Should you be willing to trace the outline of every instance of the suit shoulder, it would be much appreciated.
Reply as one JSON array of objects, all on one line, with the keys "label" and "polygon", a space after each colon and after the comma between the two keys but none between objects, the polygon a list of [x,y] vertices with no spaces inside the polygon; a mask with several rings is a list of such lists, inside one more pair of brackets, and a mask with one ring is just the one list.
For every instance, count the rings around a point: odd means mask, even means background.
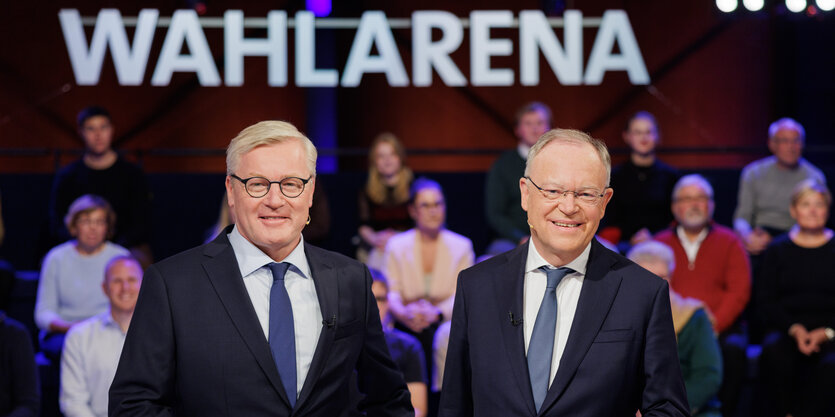
[{"label": "suit shoulder", "polygon": [[365,265],[357,260],[339,253],[308,244],[305,244],[305,250],[309,259],[327,263],[336,268],[351,268],[364,269]]},{"label": "suit shoulder", "polygon": [[210,242],[205,244],[188,249],[179,253],[175,254],[153,264],[152,266],[161,272],[172,269],[179,269],[190,264],[199,265],[207,250],[211,250],[216,243]]}]

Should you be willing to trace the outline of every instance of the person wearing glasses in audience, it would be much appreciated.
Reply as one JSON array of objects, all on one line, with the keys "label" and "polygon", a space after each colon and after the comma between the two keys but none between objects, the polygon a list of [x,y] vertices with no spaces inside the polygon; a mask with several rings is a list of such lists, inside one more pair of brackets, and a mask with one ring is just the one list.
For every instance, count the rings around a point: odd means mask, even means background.
[{"label": "person wearing glasses in audience", "polygon": [[688,416],[689,409],[678,359],[667,282],[598,243],[593,237],[614,191],[608,187],[611,163],[605,143],[577,130],[554,129],[543,135],[530,151],[524,175],[519,181],[522,208],[526,211],[531,234],[530,242],[465,270],[459,275],[454,304],[439,416],[630,416],[639,411],[645,416]]},{"label": "person wearing glasses in audience", "polygon": [[353,411],[349,398],[351,376],[356,369],[359,390],[367,395],[357,407],[370,416],[413,416],[407,384],[391,359],[385,341],[368,269],[356,260],[306,244],[301,232],[309,218],[316,179],[316,149],[309,139],[288,122],[264,121],[245,128],[231,141],[227,150],[226,188],[229,207],[236,221],[212,241],[148,267],[110,394],[110,416],[155,415],[230,416],[280,416],[301,415],[346,416]]},{"label": "person wearing glasses in audience", "polygon": [[77,323],[106,311],[110,302],[100,289],[101,281],[107,264],[113,257],[128,254],[128,250],[107,240],[113,235],[115,224],[115,215],[109,203],[101,197],[93,195],[83,195],[72,203],[65,217],[66,227],[74,238],[51,249],[44,259],[39,280],[35,309],[35,322],[41,330],[41,348],[48,358],[57,362],[60,358],[66,332]]},{"label": "person wearing glasses in audience", "polygon": [[386,245],[384,271],[389,283],[389,307],[399,329],[411,334],[418,338],[426,355],[427,373],[431,373],[433,358],[433,339],[438,326],[451,318],[456,281],[459,272],[473,265],[475,255],[471,240],[446,228],[446,206],[442,187],[435,181],[422,177],[413,182],[410,193],[409,212],[416,226],[405,232],[393,236]]}]

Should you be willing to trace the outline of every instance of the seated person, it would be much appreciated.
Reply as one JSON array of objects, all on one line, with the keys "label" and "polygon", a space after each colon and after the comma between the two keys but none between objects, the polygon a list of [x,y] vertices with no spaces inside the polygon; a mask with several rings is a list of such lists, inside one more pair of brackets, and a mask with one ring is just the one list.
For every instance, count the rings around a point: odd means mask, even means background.
[{"label": "seated person", "polygon": [[376,270],[371,270],[373,280],[372,289],[377,303],[386,342],[393,360],[403,375],[411,395],[411,401],[416,417],[422,417],[427,415],[427,379],[425,366],[424,353],[419,341],[415,337],[394,328],[392,318],[389,313],[388,290],[388,281],[382,273]]},{"label": "seated person", "polygon": [[416,223],[414,228],[394,236],[388,242],[385,253],[385,274],[389,281],[389,294],[390,310],[401,329],[413,334],[419,339],[426,354],[426,364],[432,364],[431,354],[434,333],[440,323],[451,318],[452,308],[458,273],[474,263],[474,251],[470,239],[445,229],[446,205],[441,187],[437,182],[424,178],[418,178],[411,187],[409,213]]},{"label": "seated person", "polygon": [[789,211],[793,189],[800,182],[806,179],[814,179],[821,183],[825,183],[825,177],[821,171],[802,157],[802,153],[805,141],[805,130],[802,125],[790,118],[782,118],[771,124],[768,131],[768,147],[773,155],[750,163],[741,171],[736,212],[734,216],[734,228],[743,240],[749,253],[753,255],[760,254],[774,236],[787,232],[794,223]]},{"label": "seated person", "polygon": [[[722,417],[716,396],[722,382],[722,358],[712,325],[702,302],[695,299],[683,297],[670,288],[670,298],[673,322],[678,344],[678,353],[692,417]],[[634,246],[628,254],[628,258],[649,271],[670,282],[675,280],[672,275],[676,265],[672,249],[662,243],[655,241],[647,241]]]},{"label": "seated person", "polygon": [[709,182],[697,173],[682,177],[676,184],[672,193],[672,212],[676,220],[671,227],[658,233],[655,239],[673,248],[676,263],[679,267],[672,271],[672,288],[680,295],[697,299],[705,303],[714,321],[714,329],[718,335],[724,361],[724,379],[720,395],[724,415],[733,417],[747,374],[747,334],[741,318],[742,313],[749,301],[751,292],[751,274],[748,257],[739,238],[728,228],[715,223],[712,219],[714,210],[713,189]]},{"label": "seated person", "polygon": [[115,215],[108,202],[100,197],[92,195],[84,195],[75,200],[70,207],[65,219],[66,226],[75,239],[56,246],[45,257],[41,270],[35,307],[35,322],[42,331],[41,348],[49,359],[59,361],[65,334],[74,324],[107,310],[108,301],[105,295],[99,290],[106,263],[115,256],[129,254],[126,249],[107,240],[114,233]]},{"label": "seated person", "polygon": [[767,331],[760,360],[760,393],[756,396],[761,407],[756,416],[831,416],[835,407],[835,396],[831,395],[835,383],[835,309],[835,242],[833,230],[826,227],[832,197],[826,186],[811,179],[799,183],[791,197],[790,213],[796,223],[789,232],[774,239],[763,255],[762,281],[757,293]]},{"label": "seated person", "polygon": [[151,215],[151,193],[144,174],[138,166],[127,161],[113,149],[114,128],[110,114],[106,109],[96,106],[90,106],[79,112],[77,119],[78,131],[85,145],[83,156],[58,171],[55,176],[50,197],[49,213],[54,243],[61,242],[70,237],[70,230],[66,229],[61,218],[74,200],[85,194],[92,194],[100,196],[107,200],[117,215],[114,235],[110,237],[114,242],[130,249],[145,266],[152,262],[150,247]]},{"label": "seated person", "polygon": [[629,118],[623,132],[623,138],[630,149],[629,160],[613,168],[611,174],[611,186],[615,193],[608,207],[600,233],[601,237],[617,245],[621,252],[626,253],[631,246],[640,242],[651,239],[653,234],[667,227],[673,219],[670,213],[671,193],[674,185],[680,176],[677,170],[656,158],[656,151],[660,138],[656,117],[645,111],[641,111]]},{"label": "seated person", "polygon": [[405,164],[405,150],[399,140],[392,133],[383,133],[373,141],[369,155],[369,171],[366,185],[359,197],[359,216],[360,226],[358,232],[361,243],[356,257],[373,269],[383,269],[382,256],[389,238],[397,233],[408,229],[411,224],[408,211],[409,189],[413,179],[413,173]]},{"label": "seated person", "polygon": [[518,140],[516,148],[503,152],[491,167],[486,177],[485,190],[485,207],[487,220],[495,239],[487,251],[496,254],[504,252],[527,240],[530,234],[526,213],[521,209],[520,200],[519,181],[524,175],[525,166],[529,150],[545,132],[549,130],[552,122],[552,112],[548,106],[540,102],[532,102],[524,105],[516,112],[514,133]]},{"label": "seated person", "polygon": [[90,318],[72,327],[67,334],[61,360],[61,386],[59,400],[61,410],[65,417],[106,417],[108,413],[108,401],[109,389],[116,371],[125,337],[137,300],[143,274],[140,264],[134,258],[127,256],[117,256],[107,264],[101,288],[109,300],[110,307],[108,311]]},{"label": "seated person", "polygon": [[39,415],[40,405],[40,396],[34,352],[30,335],[23,324],[6,316],[4,312],[0,311],[0,416],[21,417],[35,417]]}]

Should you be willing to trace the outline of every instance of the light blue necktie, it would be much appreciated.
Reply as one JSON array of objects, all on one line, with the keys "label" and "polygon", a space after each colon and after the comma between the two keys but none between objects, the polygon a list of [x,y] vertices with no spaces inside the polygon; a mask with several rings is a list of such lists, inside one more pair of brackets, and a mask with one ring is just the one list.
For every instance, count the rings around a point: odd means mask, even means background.
[{"label": "light blue necktie", "polygon": [[547,274],[547,286],[536,318],[527,353],[527,361],[532,391],[537,412],[539,411],[546,396],[549,386],[555,336],[555,331],[557,315],[557,308],[556,287],[564,276],[574,270],[567,268],[552,269],[544,266],[540,268]]},{"label": "light blue necktie", "polygon": [[291,264],[285,262],[279,263],[273,262],[268,265],[272,273],[273,279],[270,294],[269,327],[269,345],[283,385],[290,403],[294,408],[296,401],[296,358],[294,324],[292,306],[285,285],[284,275]]}]

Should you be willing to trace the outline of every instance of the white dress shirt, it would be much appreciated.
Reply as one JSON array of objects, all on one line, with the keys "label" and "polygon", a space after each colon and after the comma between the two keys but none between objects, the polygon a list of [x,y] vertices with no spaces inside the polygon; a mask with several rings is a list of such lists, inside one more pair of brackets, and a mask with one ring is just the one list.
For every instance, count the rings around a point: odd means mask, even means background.
[{"label": "white dress shirt", "polygon": [[72,327],[66,336],[61,362],[59,404],[64,417],[107,417],[108,397],[109,389],[115,375],[125,338],[125,334],[114,320],[109,309],[108,311],[92,317]]},{"label": "white dress shirt", "polygon": [[[322,316],[315,287],[305,253],[303,237],[295,249],[284,259],[279,261],[291,264],[285,275],[285,285],[290,299],[293,312],[295,339],[297,388],[296,396],[300,393],[311,364],[322,328]],[[269,340],[269,324],[270,292],[273,281],[272,273],[267,265],[275,261],[242,236],[236,226],[228,236],[236,257],[244,283],[258,318],[266,339]]]},{"label": "white dress shirt", "polygon": [[558,370],[559,363],[564,351],[576,310],[584,278],[591,245],[588,245],[585,249],[577,258],[565,265],[551,265],[538,253],[532,240],[528,246],[528,253],[525,267],[523,304],[524,312],[524,334],[525,352],[527,353],[536,318],[547,286],[547,274],[539,268],[543,266],[554,268],[564,266],[572,269],[576,272],[569,273],[561,280],[556,289],[557,305],[558,310],[556,324],[555,339],[549,381],[549,388]]},{"label": "white dress shirt", "polygon": [[681,226],[677,226],[676,231],[677,236],[685,252],[689,262],[688,267],[692,271],[695,267],[695,260],[701,244],[706,238],[708,234],[708,227],[703,228],[694,241],[691,241],[687,236],[683,227]]}]

